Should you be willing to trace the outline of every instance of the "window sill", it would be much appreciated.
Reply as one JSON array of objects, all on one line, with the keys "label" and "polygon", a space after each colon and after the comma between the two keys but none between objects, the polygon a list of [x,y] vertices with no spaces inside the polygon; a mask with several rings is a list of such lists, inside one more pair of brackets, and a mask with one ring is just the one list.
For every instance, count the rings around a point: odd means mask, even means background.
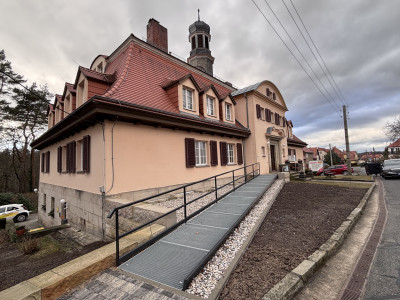
[{"label": "window sill", "polygon": [[85,171],[78,171],[75,173],[79,174],[83,174],[87,172]]},{"label": "window sill", "polygon": [[230,163],[226,164],[229,166],[238,165],[236,163]]},{"label": "window sill", "polygon": [[199,168],[209,167],[209,165],[197,165],[194,167]]}]

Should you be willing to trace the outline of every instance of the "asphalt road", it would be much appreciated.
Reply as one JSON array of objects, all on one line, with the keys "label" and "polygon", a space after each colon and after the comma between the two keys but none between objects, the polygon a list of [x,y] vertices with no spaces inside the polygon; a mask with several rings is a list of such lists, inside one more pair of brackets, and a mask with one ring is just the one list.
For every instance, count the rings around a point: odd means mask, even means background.
[{"label": "asphalt road", "polygon": [[391,179],[389,180],[381,179],[385,188],[384,196],[387,208],[387,222],[375,255],[374,261],[367,280],[366,291],[363,299],[368,300],[400,299],[400,228],[399,224],[400,220],[400,179]]}]

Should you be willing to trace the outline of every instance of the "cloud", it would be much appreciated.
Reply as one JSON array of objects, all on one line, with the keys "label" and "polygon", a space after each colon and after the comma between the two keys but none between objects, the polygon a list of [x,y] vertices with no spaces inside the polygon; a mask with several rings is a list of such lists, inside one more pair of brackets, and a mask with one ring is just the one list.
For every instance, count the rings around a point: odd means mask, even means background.
[{"label": "cloud", "polygon": [[[151,0],[107,2],[103,0],[71,1],[66,2],[38,0],[31,2],[9,1],[1,0],[0,27],[8,29],[0,31],[0,40],[8,58],[12,63],[15,71],[40,84],[47,83],[51,91],[61,94],[65,81],[74,82],[78,65],[88,66],[98,54],[109,54],[119,46],[131,32],[139,38],[146,37],[146,26],[149,19],[153,17],[169,30],[169,50],[185,59],[189,56],[188,26],[197,20],[197,9],[200,8],[200,18],[210,25],[212,38],[210,44],[212,54],[215,58],[214,73],[241,88],[266,79],[275,83],[284,97],[289,109],[287,116],[295,125],[294,131],[297,136],[312,145],[326,146],[330,142],[342,147],[344,143],[344,135],[337,127],[343,123],[340,110],[343,104],[317,64],[283,4],[278,0],[270,0],[269,3],[334,99],[330,104],[310,80],[251,1],[217,1],[205,0],[185,1],[181,0],[161,1]],[[400,1],[394,0],[377,1],[369,0],[327,0],[323,1],[293,1],[342,93],[349,110],[349,121],[352,149],[363,151],[373,148],[383,150],[386,138],[382,129],[385,123],[399,114],[400,100],[398,85],[400,78],[400,36],[397,31],[400,26]],[[319,82],[314,76],[263,1],[257,0],[257,3],[296,56],[319,86]],[[289,0],[285,0],[296,21],[301,25]]]}]

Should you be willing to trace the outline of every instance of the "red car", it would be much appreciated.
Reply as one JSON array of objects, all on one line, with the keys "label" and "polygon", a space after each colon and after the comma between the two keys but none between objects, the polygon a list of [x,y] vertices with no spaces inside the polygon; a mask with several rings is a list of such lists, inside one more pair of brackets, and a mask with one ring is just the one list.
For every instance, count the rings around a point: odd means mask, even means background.
[{"label": "red car", "polygon": [[[325,169],[321,168],[320,171],[319,169],[316,175],[327,174],[339,175],[338,174],[348,175],[348,172],[347,165],[333,165],[335,166],[331,166]],[[352,167],[352,172],[354,172],[354,170]]]}]

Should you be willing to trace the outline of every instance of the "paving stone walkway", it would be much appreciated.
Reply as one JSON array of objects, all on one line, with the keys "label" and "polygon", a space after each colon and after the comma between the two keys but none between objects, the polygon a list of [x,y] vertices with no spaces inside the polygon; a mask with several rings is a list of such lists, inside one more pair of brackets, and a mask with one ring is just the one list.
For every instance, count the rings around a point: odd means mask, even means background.
[{"label": "paving stone walkway", "polygon": [[189,299],[184,297],[163,289],[155,287],[146,283],[137,280],[117,269],[107,269],[95,277],[89,282],[68,294],[64,295],[57,299],[64,300],[68,299],[71,300],[118,300],[137,299],[160,300],[166,300],[171,299],[180,300]]}]

